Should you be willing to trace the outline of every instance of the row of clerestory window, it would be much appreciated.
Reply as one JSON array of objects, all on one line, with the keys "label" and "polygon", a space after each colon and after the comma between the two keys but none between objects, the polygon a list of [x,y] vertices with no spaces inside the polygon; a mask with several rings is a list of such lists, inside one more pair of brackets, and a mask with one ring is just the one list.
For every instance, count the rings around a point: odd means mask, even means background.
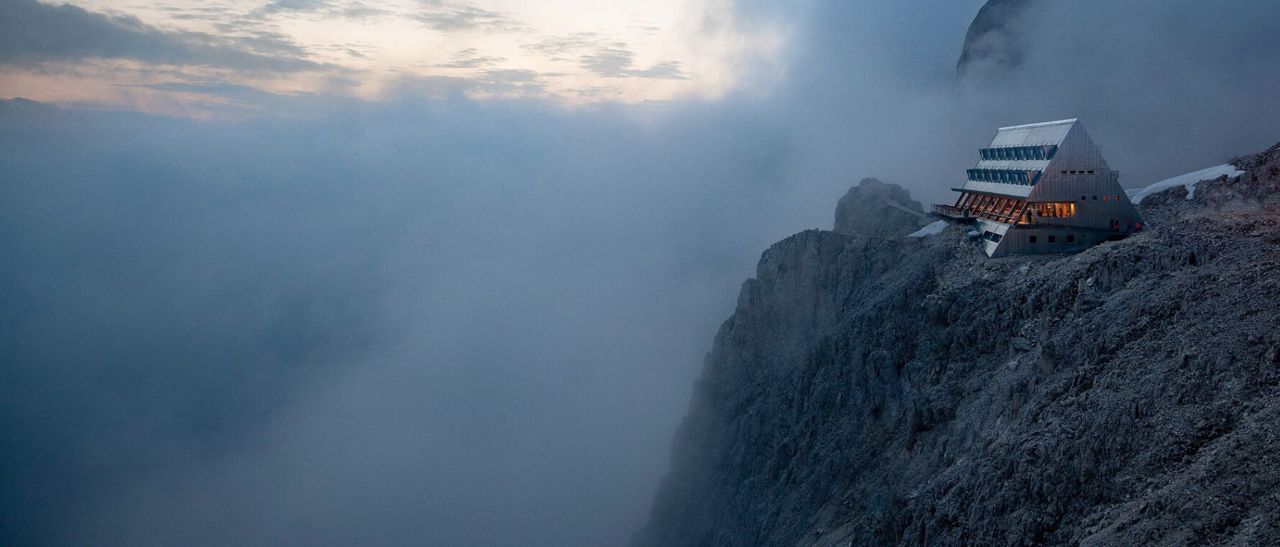
[{"label": "row of clerestory window", "polygon": [[980,182],[992,182],[1010,184],[1034,186],[1039,180],[1041,176],[1041,172],[1037,171],[1024,171],[981,169],[967,169],[968,180]]},{"label": "row of clerestory window", "polygon": [[1042,146],[1034,146],[987,148],[980,150],[980,155],[983,161],[1011,161],[1034,160],[1050,160],[1055,155],[1058,147],[1054,145],[1046,145]]}]

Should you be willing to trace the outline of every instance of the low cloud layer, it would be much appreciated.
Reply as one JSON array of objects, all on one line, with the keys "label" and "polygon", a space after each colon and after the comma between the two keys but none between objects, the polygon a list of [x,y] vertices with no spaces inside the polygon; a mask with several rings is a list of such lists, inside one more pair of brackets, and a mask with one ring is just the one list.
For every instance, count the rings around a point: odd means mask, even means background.
[{"label": "low cloud layer", "polygon": [[[955,61],[978,2],[907,2],[739,3],[740,24],[779,20],[792,30],[785,81],[717,101],[565,109],[537,100],[473,101],[463,91],[544,85],[539,72],[502,68],[478,50],[450,50],[478,79],[405,76],[381,104],[315,94],[286,97],[234,83],[180,82],[149,84],[155,92],[229,97],[260,116],[233,122],[201,122],[132,113],[64,110],[23,100],[0,104],[0,363],[0,545],[300,545],[619,546],[641,524],[702,356],[764,247],[804,228],[829,228],[836,199],[863,176],[905,184],[922,203],[945,201],[997,126],[1079,116],[1130,187],[1210,165],[1279,141],[1277,17],[1263,2],[1123,4],[1090,0],[1044,7],[1020,68],[994,79],[954,77]],[[176,38],[124,19],[50,6],[54,15],[91,21],[111,45],[0,40],[6,60],[102,50],[138,52]],[[530,42],[529,51],[579,64],[615,40],[589,33]],[[651,70],[624,55],[598,61],[602,71]]]},{"label": "low cloud layer", "polygon": [[5,167],[0,322],[5,369],[0,541],[8,545],[58,544],[319,545],[621,545],[646,514],[645,504],[665,466],[665,449],[707,345],[759,249],[774,236],[761,227],[787,155],[776,125],[739,119],[733,108],[649,114],[621,109],[567,114],[547,105],[446,102],[373,107],[351,104],[322,119],[211,124],[138,115],[64,111],[26,102],[7,102],[0,113],[0,164]]}]

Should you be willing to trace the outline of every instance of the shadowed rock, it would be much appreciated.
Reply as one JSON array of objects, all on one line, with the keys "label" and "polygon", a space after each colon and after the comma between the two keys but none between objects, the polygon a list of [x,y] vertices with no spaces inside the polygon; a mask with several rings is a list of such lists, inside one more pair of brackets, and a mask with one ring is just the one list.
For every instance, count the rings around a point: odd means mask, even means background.
[{"label": "shadowed rock", "polygon": [[[1280,305],[1280,152],[1280,147],[1233,162],[1247,173],[1238,178],[1203,182],[1192,201],[1168,189],[1139,205],[1151,224],[1140,234],[1068,256],[989,258],[955,230],[927,238],[885,238],[812,230],[784,239],[764,253],[754,278],[744,283],[736,310],[717,335],[672,448],[672,467],[655,500],[649,525],[635,536],[634,547],[788,547],[1020,545],[1087,546],[1280,545],[1280,452],[1275,450],[1280,413]],[[895,195],[886,184],[864,182],[842,201],[837,226],[864,231],[872,197]]]},{"label": "shadowed rock", "polygon": [[926,217],[921,204],[913,200],[906,189],[896,184],[886,184],[874,178],[867,178],[851,189],[839,200],[835,215],[834,231],[843,233],[867,235],[904,235],[916,231],[922,224]]}]

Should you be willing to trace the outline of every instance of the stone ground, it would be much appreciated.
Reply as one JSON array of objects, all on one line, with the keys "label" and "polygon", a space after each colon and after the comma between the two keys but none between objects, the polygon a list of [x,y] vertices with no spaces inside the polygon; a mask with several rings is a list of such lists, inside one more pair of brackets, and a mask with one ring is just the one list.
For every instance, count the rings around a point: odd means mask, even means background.
[{"label": "stone ground", "polygon": [[871,228],[845,224],[842,232],[808,231],[783,240],[764,253],[755,278],[744,283],[736,313],[720,329],[674,444],[671,470],[656,499],[650,524],[635,537],[634,547],[921,545],[1280,545],[1280,267],[1280,145],[1266,152],[1233,162],[1247,173],[1239,179],[1200,183],[1192,201],[1180,187],[1147,198],[1140,206],[1148,231],[1074,255],[987,259],[958,226],[926,239],[854,235]]}]

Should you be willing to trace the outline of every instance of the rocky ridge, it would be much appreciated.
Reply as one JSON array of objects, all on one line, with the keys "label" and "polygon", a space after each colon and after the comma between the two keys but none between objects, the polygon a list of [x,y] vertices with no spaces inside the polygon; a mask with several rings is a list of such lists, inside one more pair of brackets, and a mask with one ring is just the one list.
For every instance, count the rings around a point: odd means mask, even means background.
[{"label": "rocky ridge", "polygon": [[744,282],[736,311],[720,329],[673,445],[672,468],[654,503],[650,524],[635,536],[634,547],[924,545],[1280,545],[1280,396],[1280,145],[1263,153],[1233,161],[1246,175],[1200,183],[1191,201],[1182,187],[1148,197],[1139,208],[1149,224],[1144,233],[1074,254],[988,260],[957,225],[932,238],[878,237],[812,230],[785,239],[764,252],[755,278]]}]

